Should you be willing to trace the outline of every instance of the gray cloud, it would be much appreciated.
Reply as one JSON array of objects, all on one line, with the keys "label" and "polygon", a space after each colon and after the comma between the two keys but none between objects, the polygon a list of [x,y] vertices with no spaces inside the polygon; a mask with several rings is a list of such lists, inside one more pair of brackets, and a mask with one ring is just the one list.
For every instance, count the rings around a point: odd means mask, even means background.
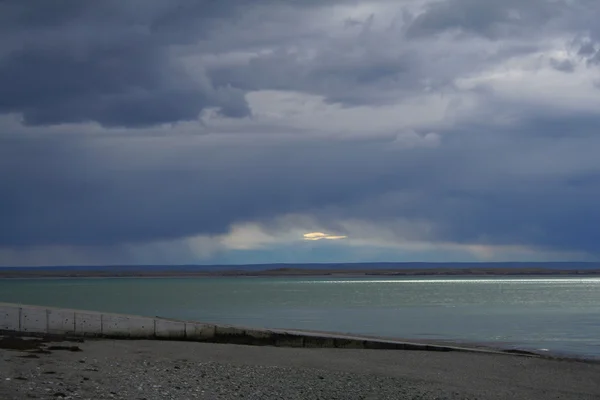
[{"label": "gray cloud", "polygon": [[[337,102],[349,105],[388,103],[392,100],[389,90],[394,88],[396,97],[399,90],[409,90],[421,87],[415,67],[417,60],[409,49],[389,52],[387,47],[377,50],[368,43],[353,38],[347,41],[339,42],[335,41],[324,46],[313,60],[307,64],[297,59],[303,54],[291,54],[283,49],[274,53],[254,58],[246,65],[226,67],[208,71],[213,81],[224,85],[228,84],[248,90],[268,89],[278,90],[307,91],[314,94],[323,95],[331,102]],[[373,50],[364,52],[369,48]]]},{"label": "gray cloud", "polygon": [[[101,259],[114,260],[130,245],[142,245],[145,263],[152,257],[151,243],[175,241],[199,234],[222,235],[234,224],[254,221],[268,227],[287,214],[308,215],[336,234],[346,234],[344,221],[355,219],[407,234],[395,221],[402,220],[429,227],[412,233],[414,241],[494,245],[518,245],[599,255],[594,239],[599,235],[600,217],[596,210],[600,195],[600,164],[597,160],[599,116],[588,83],[598,76],[598,29],[590,15],[600,14],[597,2],[510,1],[485,3],[463,0],[422,3],[423,14],[387,1],[365,4],[383,9],[344,16],[341,10],[359,1],[299,2],[267,0],[253,3],[239,2],[153,1],[61,2],[58,7],[32,6],[25,1],[0,2],[0,113],[13,115],[0,118],[0,249],[58,246],[116,252]],[[288,113],[278,99],[264,94],[265,89],[286,92],[295,102]],[[217,109],[218,114],[195,122],[202,111]],[[562,100],[544,89],[558,86]],[[301,107],[312,100],[316,105],[307,111]],[[251,100],[252,92],[262,92],[263,98]],[[457,40],[448,31],[467,33]],[[574,85],[557,86],[558,77]],[[22,124],[15,123],[12,116],[22,116]],[[436,139],[422,145],[427,134]]]},{"label": "gray cloud", "polygon": [[[0,238],[2,245],[113,245],[175,239],[200,234],[223,234],[233,222],[266,221],[289,212],[313,215],[335,228],[338,220],[357,218],[385,225],[395,218],[430,222],[434,228],[423,239],[488,244],[526,244],[557,249],[596,252],[594,238],[599,233],[600,217],[595,211],[600,192],[600,167],[595,161],[593,149],[600,145],[582,126],[575,131],[583,136],[579,141],[568,140],[572,133],[562,132],[563,141],[555,143],[536,138],[543,127],[557,123],[537,120],[516,130],[485,132],[478,127],[463,127],[460,132],[449,133],[444,147],[388,151],[389,142],[291,141],[280,139],[248,148],[230,139],[214,144],[192,137],[178,139],[180,145],[171,148],[167,137],[158,141],[139,139],[115,140],[120,151],[114,152],[80,139],[4,142],[4,164],[3,187],[2,219],[6,228]],[[158,152],[161,162],[148,156]]]},{"label": "gray cloud", "polygon": [[0,11],[4,21],[2,31],[6,37],[0,57],[0,85],[3,89],[0,111],[22,113],[25,124],[40,125],[79,122],[97,122],[105,126],[144,126],[196,119],[201,110],[210,107],[220,108],[223,115],[235,117],[248,116],[249,110],[242,91],[226,86],[216,87],[204,76],[190,77],[170,53],[169,46],[181,44],[198,37],[210,22],[210,17],[218,17],[218,10],[204,4],[204,13],[197,13],[193,22],[201,26],[186,39],[184,31],[178,31],[179,16],[186,14],[185,1],[168,5],[164,2],[139,3],[139,8],[133,7],[135,2],[103,2],[97,4],[67,1],[56,7],[33,7],[27,2],[9,2],[0,3]]},{"label": "gray cloud", "polygon": [[485,36],[494,39],[509,35],[521,34],[539,29],[556,17],[561,15],[569,5],[566,1],[534,0],[526,2],[515,0],[481,2],[474,0],[449,0],[431,3],[423,14],[414,19],[408,28],[408,36],[417,36],[441,33],[450,30],[456,30]]}]

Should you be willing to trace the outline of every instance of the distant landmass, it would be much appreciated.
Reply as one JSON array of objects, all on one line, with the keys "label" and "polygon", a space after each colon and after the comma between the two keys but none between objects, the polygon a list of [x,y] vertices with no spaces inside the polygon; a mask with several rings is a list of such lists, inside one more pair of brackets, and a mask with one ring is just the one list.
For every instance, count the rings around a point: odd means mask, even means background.
[{"label": "distant landmass", "polygon": [[333,263],[279,264],[221,265],[182,265],[72,266],[18,267],[0,267],[0,278],[77,277],[153,277],[218,276],[320,276],[333,275],[362,276],[368,275],[383,276],[469,275],[497,275],[501,276],[520,275],[600,275],[600,262],[498,262],[494,263],[464,262],[433,263],[423,262],[380,262],[376,263]]}]

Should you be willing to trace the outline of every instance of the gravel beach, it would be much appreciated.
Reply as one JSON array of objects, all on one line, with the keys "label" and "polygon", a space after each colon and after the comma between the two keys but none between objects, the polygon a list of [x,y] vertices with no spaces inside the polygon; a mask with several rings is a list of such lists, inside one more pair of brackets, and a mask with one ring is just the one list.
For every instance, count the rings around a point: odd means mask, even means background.
[{"label": "gravel beach", "polygon": [[0,341],[0,400],[20,399],[274,399],[600,399],[600,364],[503,355],[449,352],[329,349],[301,349],[167,341],[93,340],[66,342],[44,342],[37,340],[3,337]]}]

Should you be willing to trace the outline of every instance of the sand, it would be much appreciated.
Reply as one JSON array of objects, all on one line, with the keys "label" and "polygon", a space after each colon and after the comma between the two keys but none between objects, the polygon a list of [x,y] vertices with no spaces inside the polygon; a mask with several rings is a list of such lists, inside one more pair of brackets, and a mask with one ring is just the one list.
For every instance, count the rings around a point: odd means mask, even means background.
[{"label": "sand", "polygon": [[59,343],[25,342],[5,339],[0,340],[0,399],[214,399],[563,399],[600,399],[600,363],[545,359],[510,355],[468,353],[384,350],[319,349],[301,349],[167,341],[123,340],[91,340]]}]

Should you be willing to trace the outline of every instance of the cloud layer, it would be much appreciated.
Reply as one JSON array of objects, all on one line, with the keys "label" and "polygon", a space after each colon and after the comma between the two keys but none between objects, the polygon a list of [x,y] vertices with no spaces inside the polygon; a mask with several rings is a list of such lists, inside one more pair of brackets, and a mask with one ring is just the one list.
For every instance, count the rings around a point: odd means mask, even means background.
[{"label": "cloud layer", "polygon": [[[83,2],[67,1],[52,7],[27,1],[8,0],[0,4],[0,264],[243,262],[244,256],[257,262],[383,259],[598,259],[596,239],[600,234],[600,162],[597,154],[600,147],[600,3],[591,0],[479,1],[465,0],[358,1],[203,1],[173,0]],[[346,241],[303,241],[305,232],[335,232]]]}]

